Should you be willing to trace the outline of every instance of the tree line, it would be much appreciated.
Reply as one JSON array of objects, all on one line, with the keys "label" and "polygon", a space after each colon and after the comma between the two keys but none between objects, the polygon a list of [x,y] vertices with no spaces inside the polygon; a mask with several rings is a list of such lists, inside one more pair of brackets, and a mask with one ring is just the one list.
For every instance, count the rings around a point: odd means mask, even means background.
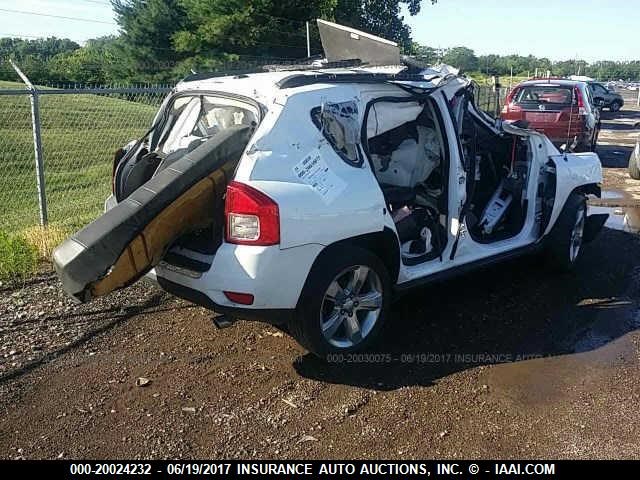
[{"label": "tree line", "polygon": [[489,76],[493,75],[506,76],[510,75],[531,77],[535,75],[544,76],[549,72],[553,76],[585,75],[601,80],[635,80],[640,79],[640,60],[632,61],[599,61],[590,63],[584,60],[578,59],[555,61],[542,57],[514,55],[507,55],[503,56],[494,54],[477,56],[473,50],[467,47],[456,47],[448,49],[438,49],[413,43],[412,54],[429,64],[442,63],[449,64],[457,67],[468,73],[481,73]]},{"label": "tree line", "polygon": [[110,0],[120,32],[118,36],[108,36],[89,40],[82,46],[71,40],[54,38],[28,40],[17,38],[0,38],[0,80],[16,80],[15,74],[6,63],[7,58],[14,58],[34,83],[40,84],[63,83],[97,84],[172,83],[192,71],[254,70],[261,65],[278,63],[297,62],[307,57],[306,22],[311,24],[311,54],[321,55],[319,36],[313,21],[316,17],[327,19],[397,41],[404,53],[416,56],[429,64],[442,62],[456,66],[468,73],[478,72],[490,75],[544,75],[548,71],[555,75],[583,74],[602,79],[640,79],[640,62],[598,62],[590,64],[581,60],[553,62],[546,58],[515,55],[491,55],[477,56],[472,49],[463,46],[442,50],[412,42],[411,31],[403,16],[403,8],[411,15],[418,14],[424,1],[420,0]]}]

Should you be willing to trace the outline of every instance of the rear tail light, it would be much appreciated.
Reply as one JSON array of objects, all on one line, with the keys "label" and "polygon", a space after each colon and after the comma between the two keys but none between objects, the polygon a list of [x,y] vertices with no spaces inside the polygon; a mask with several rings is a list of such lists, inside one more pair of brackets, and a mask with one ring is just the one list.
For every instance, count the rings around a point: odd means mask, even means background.
[{"label": "rear tail light", "polygon": [[581,115],[586,115],[587,113],[585,106],[583,97],[581,92],[579,88],[575,87],[574,89],[576,98],[576,102],[578,107],[578,114]]},{"label": "rear tail light", "polygon": [[265,246],[276,245],[280,243],[280,233],[279,210],[278,206],[273,200],[263,193],[248,185],[233,181],[227,186],[225,206],[226,232],[225,236],[228,243],[243,245],[252,245]]}]

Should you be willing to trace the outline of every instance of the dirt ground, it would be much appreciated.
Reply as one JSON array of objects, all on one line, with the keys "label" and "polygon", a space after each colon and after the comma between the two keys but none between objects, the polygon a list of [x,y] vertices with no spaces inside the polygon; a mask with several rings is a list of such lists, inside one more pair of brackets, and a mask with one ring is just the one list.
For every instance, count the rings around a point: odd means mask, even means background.
[{"label": "dirt ground", "polygon": [[[240,323],[222,331],[214,328],[209,312],[175,299],[144,283],[88,306],[77,307],[64,297],[54,275],[46,271],[26,285],[0,285],[0,457],[7,458],[490,458],[640,458],[640,236],[608,227],[586,250],[577,272],[567,275],[551,274],[536,257],[518,260],[412,293],[395,307],[377,355],[327,365],[308,354],[284,333],[259,323]],[[626,163],[633,143],[632,120],[640,121],[639,111],[627,109],[617,114],[605,113],[599,151],[606,170],[605,189],[632,196],[636,185],[626,178]]]}]

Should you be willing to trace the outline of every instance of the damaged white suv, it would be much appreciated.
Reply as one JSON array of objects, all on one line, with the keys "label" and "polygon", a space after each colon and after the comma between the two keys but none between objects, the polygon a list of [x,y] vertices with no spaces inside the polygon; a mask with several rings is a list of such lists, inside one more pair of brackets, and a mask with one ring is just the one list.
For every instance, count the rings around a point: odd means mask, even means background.
[{"label": "damaged white suv", "polygon": [[164,103],[148,135],[118,155],[114,167],[114,192],[105,215],[60,245],[53,258],[66,290],[81,302],[123,287],[148,273],[165,290],[220,313],[218,324],[241,318],[283,324],[301,344],[317,355],[361,350],[372,342],[386,321],[394,297],[407,289],[542,248],[559,267],[571,269],[579,258],[583,243],[596,236],[607,216],[587,216],[586,196],[600,194],[601,165],[596,153],[561,154],[545,136],[518,124],[502,124],[475,108],[473,84],[463,77],[413,74],[401,68],[271,72],[222,78],[197,75],[182,81]]}]

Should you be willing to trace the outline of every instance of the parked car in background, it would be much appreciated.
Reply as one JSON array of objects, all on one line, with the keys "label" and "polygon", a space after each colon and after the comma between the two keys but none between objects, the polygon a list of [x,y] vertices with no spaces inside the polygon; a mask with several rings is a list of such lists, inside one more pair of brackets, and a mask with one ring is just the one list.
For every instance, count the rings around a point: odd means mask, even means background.
[{"label": "parked car in background", "polygon": [[[613,112],[616,112],[620,110],[624,104],[624,100],[621,95],[613,90],[606,87],[602,84],[597,82],[586,82],[590,90],[595,103],[601,103],[601,107],[606,108]],[[602,100],[602,103],[597,101]]]},{"label": "parked car in background", "polygon": [[585,82],[562,79],[549,78],[528,80],[517,85],[508,95],[502,110],[501,119],[509,121],[526,121],[531,128],[545,134],[557,147],[565,145],[567,149],[578,152],[595,150],[600,129],[600,110],[593,98],[590,89]]}]

